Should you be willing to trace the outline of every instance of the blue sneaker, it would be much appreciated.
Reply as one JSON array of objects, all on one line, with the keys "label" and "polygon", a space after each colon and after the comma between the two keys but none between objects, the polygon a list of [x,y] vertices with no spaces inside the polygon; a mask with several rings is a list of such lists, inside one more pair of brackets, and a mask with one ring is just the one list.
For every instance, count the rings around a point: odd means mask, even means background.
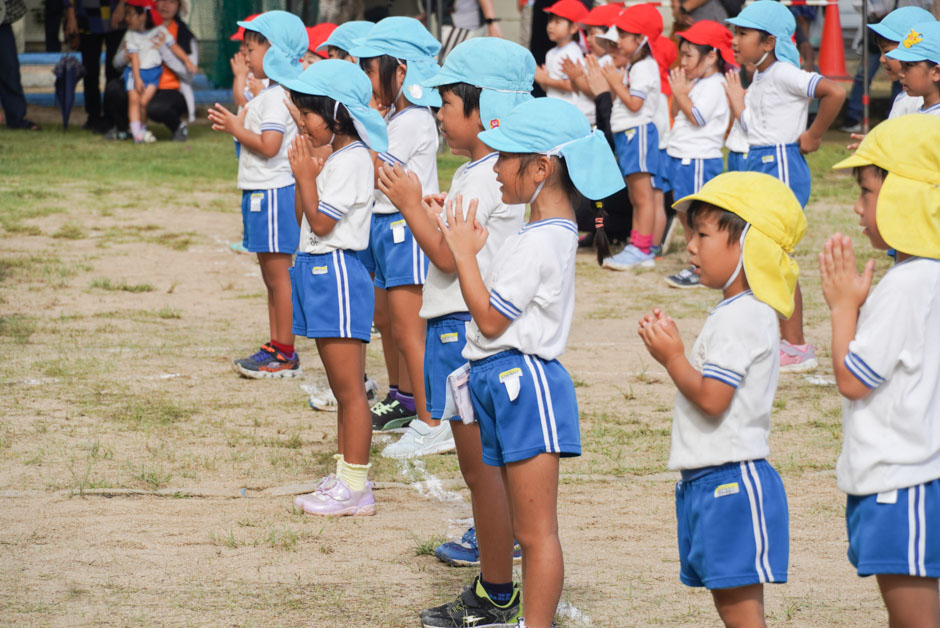
[{"label": "blue sneaker", "polygon": [[[454,567],[475,567],[480,565],[479,552],[476,536],[475,527],[470,527],[464,534],[460,542],[447,542],[436,548],[435,553],[439,560]],[[513,561],[521,561],[521,548],[517,541],[513,549]]]},{"label": "blue sneaker", "polygon": [[602,265],[605,268],[618,271],[625,271],[634,268],[642,268],[647,269],[655,267],[655,255],[652,251],[649,253],[644,253],[634,245],[630,244],[619,253],[613,256],[604,259]]}]

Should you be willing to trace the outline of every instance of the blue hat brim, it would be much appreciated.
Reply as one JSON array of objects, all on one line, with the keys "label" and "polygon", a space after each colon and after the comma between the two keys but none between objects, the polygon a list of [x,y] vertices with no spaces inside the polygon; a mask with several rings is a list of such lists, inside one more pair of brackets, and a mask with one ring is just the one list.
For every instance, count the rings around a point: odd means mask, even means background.
[{"label": "blue hat brim", "polygon": [[442,103],[438,90],[432,87],[422,87],[422,83],[440,72],[440,67],[432,61],[406,61],[407,69],[403,85],[403,93],[407,100],[413,104],[421,106],[440,107]]},{"label": "blue hat brim", "polygon": [[357,58],[367,58],[378,57],[387,54],[384,50],[376,47],[361,43],[357,43],[347,53]]},{"label": "blue hat brim", "polygon": [[903,40],[904,36],[884,25],[879,23],[874,24],[869,24],[868,29],[885,39],[894,42],[899,42]]},{"label": "blue hat brim", "polygon": [[479,106],[480,116],[484,129],[499,128],[502,118],[507,117],[515,106],[532,99],[531,93],[506,92],[483,88],[481,92]]},{"label": "blue hat brim", "polygon": [[486,145],[495,151],[509,153],[532,153],[532,149],[514,140],[506,133],[502,127],[496,127],[478,133],[478,138]]},{"label": "blue hat brim", "polygon": [[905,50],[899,47],[885,54],[885,56],[891,58],[904,62],[933,61],[927,57],[924,53],[914,53],[909,50]]},{"label": "blue hat brim", "polygon": [[767,31],[765,26],[752,21],[751,20],[743,19],[739,16],[736,17],[725,19],[727,23],[744,28],[760,30]]},{"label": "blue hat brim", "polygon": [[263,59],[263,69],[266,76],[277,83],[283,85],[297,78],[302,72],[304,68],[297,60],[289,59],[285,53],[275,46],[271,46]]},{"label": "blue hat brim", "polygon": [[256,28],[252,28],[252,22],[250,21],[237,21],[236,24],[239,27],[241,27],[247,30],[251,30],[257,32]]},{"label": "blue hat brim", "polygon": [[444,85],[450,85],[458,83],[471,83],[466,77],[452,72],[448,68],[443,68],[437,74],[421,82],[421,86],[425,87],[434,88]]}]

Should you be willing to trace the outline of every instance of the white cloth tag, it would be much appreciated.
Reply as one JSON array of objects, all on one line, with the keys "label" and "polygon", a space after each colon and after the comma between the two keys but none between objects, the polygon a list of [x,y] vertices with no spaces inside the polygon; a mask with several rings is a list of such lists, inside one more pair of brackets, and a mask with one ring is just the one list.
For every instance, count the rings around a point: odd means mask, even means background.
[{"label": "white cloth tag", "polygon": [[692,162],[691,158],[683,158],[681,162],[682,165],[685,166],[691,165],[691,161]]},{"label": "white cloth tag", "polygon": [[505,386],[507,393],[510,402],[514,402],[518,397],[521,386],[520,380],[522,375],[522,371],[520,367],[516,367],[499,374],[499,381]]},{"label": "white cloth tag", "polygon": [[448,375],[445,390],[445,406],[442,418],[446,420],[458,415],[464,424],[474,423],[475,419],[469,388],[469,380],[470,364],[466,363]]},{"label": "white cloth tag", "polygon": [[390,223],[390,227],[392,231],[393,237],[393,244],[399,244],[405,241],[405,232],[406,220],[399,220],[394,222]]},{"label": "white cloth tag", "polygon": [[877,494],[876,502],[880,504],[897,504],[897,490],[889,491]]},{"label": "white cloth tag", "polygon": [[250,212],[260,212],[263,199],[264,199],[264,192],[253,192],[250,197]]}]

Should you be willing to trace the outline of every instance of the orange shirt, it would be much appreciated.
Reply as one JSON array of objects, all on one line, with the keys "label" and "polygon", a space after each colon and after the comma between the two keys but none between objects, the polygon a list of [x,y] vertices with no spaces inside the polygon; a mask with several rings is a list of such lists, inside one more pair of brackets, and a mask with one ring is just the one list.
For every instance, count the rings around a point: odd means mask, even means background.
[{"label": "orange shirt", "polygon": [[[180,87],[180,82],[177,75],[164,64],[158,86],[158,90],[178,90]],[[167,29],[175,40],[178,33],[178,26],[177,21],[173,20],[167,25]]]}]

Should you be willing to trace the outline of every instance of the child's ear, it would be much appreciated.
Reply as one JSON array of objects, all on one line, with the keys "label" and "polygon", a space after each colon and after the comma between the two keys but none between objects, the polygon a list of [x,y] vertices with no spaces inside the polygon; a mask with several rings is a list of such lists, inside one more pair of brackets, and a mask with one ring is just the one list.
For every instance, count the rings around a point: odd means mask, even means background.
[{"label": "child's ear", "polygon": [[765,39],[762,43],[762,49],[769,52],[775,50],[776,40],[776,36],[771,35]]},{"label": "child's ear", "polygon": [[936,83],[940,82],[940,64],[934,64],[929,71],[929,75],[932,82]]}]

